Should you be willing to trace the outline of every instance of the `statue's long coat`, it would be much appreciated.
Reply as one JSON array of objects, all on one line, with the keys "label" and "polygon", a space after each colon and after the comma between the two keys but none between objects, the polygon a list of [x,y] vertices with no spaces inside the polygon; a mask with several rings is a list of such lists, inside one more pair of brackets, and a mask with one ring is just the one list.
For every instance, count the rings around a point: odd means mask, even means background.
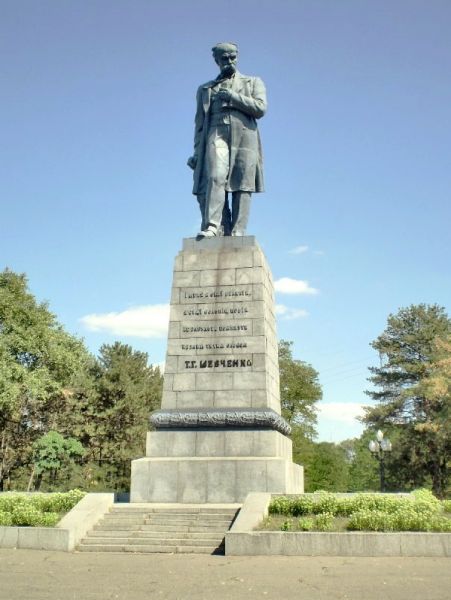
[{"label": "statue's long coat", "polygon": [[[226,190],[230,192],[237,191],[262,192],[264,188],[263,179],[263,159],[260,138],[256,120],[262,117],[266,110],[266,94],[265,87],[261,79],[257,77],[250,77],[236,72],[232,84],[233,95],[229,103],[230,113],[231,142],[230,147],[230,167]],[[209,126],[209,122],[211,98],[211,89],[218,81],[210,81],[198,88],[197,95],[197,107],[195,121],[194,154],[197,158],[197,163],[194,172],[193,194],[204,194],[206,190],[205,155],[205,149]]]}]

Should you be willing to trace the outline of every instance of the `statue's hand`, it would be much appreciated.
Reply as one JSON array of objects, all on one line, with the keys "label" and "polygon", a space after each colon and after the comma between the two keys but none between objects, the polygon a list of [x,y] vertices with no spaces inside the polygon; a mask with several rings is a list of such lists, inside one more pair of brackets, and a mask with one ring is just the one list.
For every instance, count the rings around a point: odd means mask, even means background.
[{"label": "statue's hand", "polygon": [[190,156],[187,161],[187,165],[192,169],[194,170],[196,168],[197,162],[197,157],[195,156]]},{"label": "statue's hand", "polygon": [[228,102],[230,101],[231,97],[231,91],[226,89],[221,89],[218,91],[218,95],[221,101]]}]

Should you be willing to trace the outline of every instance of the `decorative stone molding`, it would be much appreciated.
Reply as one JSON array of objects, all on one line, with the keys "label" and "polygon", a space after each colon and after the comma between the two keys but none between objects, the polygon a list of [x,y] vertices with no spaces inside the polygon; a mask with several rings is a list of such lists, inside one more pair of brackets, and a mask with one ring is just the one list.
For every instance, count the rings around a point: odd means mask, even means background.
[{"label": "decorative stone molding", "polygon": [[150,424],[157,429],[186,428],[267,428],[276,430],[287,436],[291,434],[291,428],[287,421],[272,409],[210,409],[206,410],[190,409],[188,410],[157,410],[150,415]]}]

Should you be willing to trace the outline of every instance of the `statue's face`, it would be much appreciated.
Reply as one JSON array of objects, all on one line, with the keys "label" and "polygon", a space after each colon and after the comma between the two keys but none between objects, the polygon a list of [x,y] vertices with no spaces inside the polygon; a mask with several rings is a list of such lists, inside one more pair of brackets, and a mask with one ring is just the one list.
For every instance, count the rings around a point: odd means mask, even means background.
[{"label": "statue's face", "polygon": [[237,61],[237,52],[232,50],[226,51],[217,54],[216,61],[220,69],[221,73],[226,76],[229,76],[235,73],[236,69]]}]

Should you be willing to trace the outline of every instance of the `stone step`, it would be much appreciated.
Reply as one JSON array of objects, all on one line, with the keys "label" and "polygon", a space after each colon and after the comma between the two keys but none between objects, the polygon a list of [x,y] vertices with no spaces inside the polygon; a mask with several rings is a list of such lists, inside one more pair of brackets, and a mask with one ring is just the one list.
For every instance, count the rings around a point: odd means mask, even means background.
[{"label": "stone step", "polygon": [[137,522],[144,519],[154,521],[158,520],[165,521],[189,521],[220,522],[230,522],[235,516],[219,515],[200,515],[178,514],[152,514],[132,515],[115,514],[106,513],[103,518],[108,521],[112,520],[116,521],[131,522]]},{"label": "stone step", "polygon": [[157,532],[149,530],[145,531],[115,530],[97,530],[95,531],[91,530],[87,535],[88,538],[96,539],[101,537],[103,538],[126,537],[135,539],[136,538],[152,538],[169,539],[173,538],[188,539],[200,539],[216,541],[217,540],[221,541],[224,537],[224,532],[196,532],[164,531],[157,531]]},{"label": "stone step", "polygon": [[180,520],[152,519],[145,519],[143,524],[148,525],[159,525],[182,526],[209,526],[228,529],[230,525],[230,520],[213,521],[195,520],[186,520],[178,519]]},{"label": "stone step", "polygon": [[199,526],[214,527],[228,529],[232,521],[231,519],[223,520],[213,520],[191,519],[166,519],[162,518],[149,519],[145,518],[145,519],[136,520],[108,519],[102,519],[97,525],[104,526],[109,526],[117,524],[117,525],[134,527],[140,525],[153,525],[158,526],[162,525],[175,526]]},{"label": "stone step", "polygon": [[148,513],[169,514],[173,514],[180,513],[194,515],[192,514],[212,515],[219,514],[230,515],[234,516],[239,508],[184,508],[170,508],[134,507],[129,505],[113,506],[110,509],[110,513],[121,514],[131,514],[135,513],[144,514]]},{"label": "stone step", "polygon": [[187,518],[203,518],[207,519],[224,518],[233,518],[237,511],[225,512],[206,513],[200,512],[191,512],[179,510],[180,511],[129,511],[125,510],[121,511],[117,510],[111,510],[105,514],[111,517],[130,518],[138,518],[142,516],[147,516],[151,517],[156,516],[164,516],[170,518],[181,516]]},{"label": "stone step", "polygon": [[223,553],[225,532],[228,531],[237,513],[239,507],[211,507],[182,505],[166,507],[147,505],[132,506],[127,505],[113,507],[88,533],[78,547],[78,551],[119,552],[137,552],[142,553],[163,552],[178,553],[182,552],[199,553]]},{"label": "stone step", "polygon": [[144,524],[139,528],[143,531],[169,531],[192,532],[220,532],[225,533],[229,528],[230,523],[225,526],[220,526],[196,524],[190,525],[154,524]]},{"label": "stone step", "polygon": [[183,532],[196,532],[200,533],[205,532],[211,532],[209,533],[219,532],[223,534],[229,529],[229,525],[218,527],[210,525],[205,526],[201,525],[184,526],[182,525],[176,526],[164,524],[154,525],[156,524],[139,524],[132,527],[130,525],[124,524],[110,523],[112,524],[95,524],[92,531],[112,531],[116,530],[121,531],[145,531],[166,532],[164,531],[172,532],[176,531]]},{"label": "stone step", "polygon": [[[173,515],[155,513],[153,514],[149,514],[143,515],[145,519],[158,520],[178,520],[201,521],[225,521],[230,522],[235,516],[221,515],[215,515],[211,516],[198,514],[200,515],[192,514],[194,515],[172,514]],[[125,518],[120,516],[119,518]],[[136,518],[135,516],[130,518]],[[111,517],[114,515],[110,515]]]},{"label": "stone step", "polygon": [[135,538],[124,536],[125,537],[111,538],[107,537],[103,538],[84,538],[81,544],[86,545],[139,545],[168,546],[212,546],[217,547],[221,545],[224,539],[219,537],[218,541],[214,540],[183,538]]},{"label": "stone step", "polygon": [[127,544],[120,546],[104,544],[90,545],[80,544],[77,549],[79,552],[114,552],[145,553],[187,553],[218,554],[223,553],[223,551],[213,546],[179,546],[137,545]]},{"label": "stone step", "polygon": [[121,525],[128,525],[132,526],[141,523],[160,525],[165,525],[166,523],[169,525],[215,525],[219,527],[228,527],[232,521],[232,519],[168,519],[159,517],[155,517],[150,519],[146,518],[140,519],[114,519],[110,518],[106,519],[102,519],[99,523],[105,523],[105,525],[110,525],[113,523],[117,523]]}]

